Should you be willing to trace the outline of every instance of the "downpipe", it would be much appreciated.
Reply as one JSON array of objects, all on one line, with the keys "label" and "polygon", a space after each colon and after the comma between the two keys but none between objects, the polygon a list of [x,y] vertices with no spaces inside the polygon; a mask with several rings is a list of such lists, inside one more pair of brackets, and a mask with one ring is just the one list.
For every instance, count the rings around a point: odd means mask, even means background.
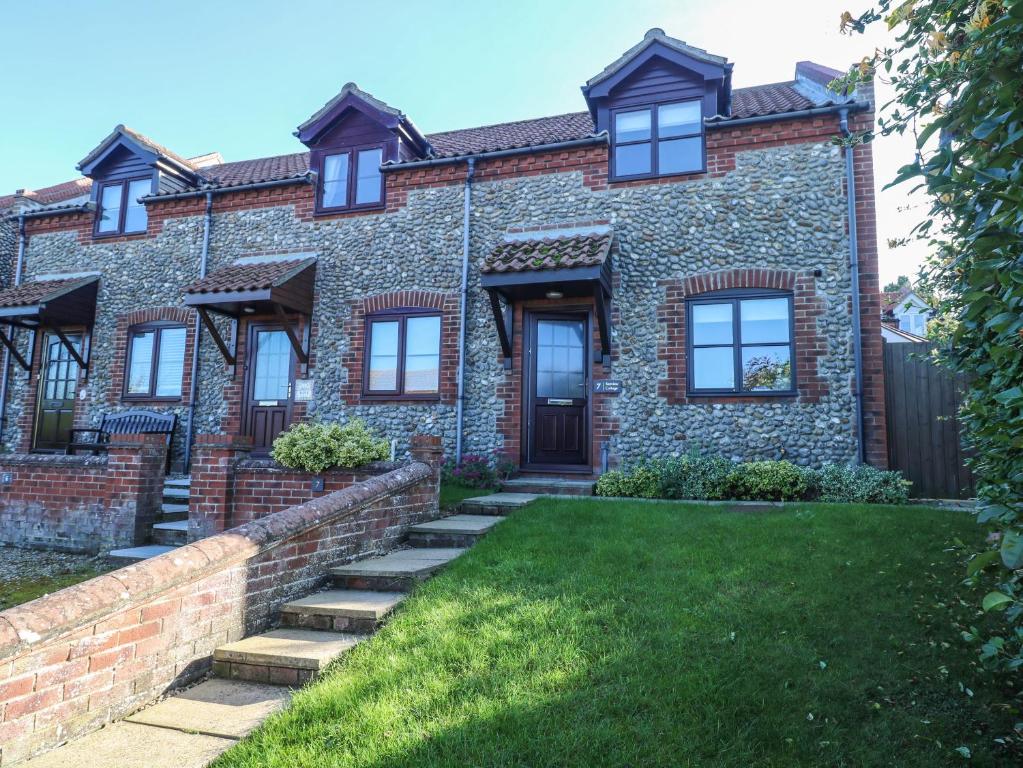
[{"label": "downpipe", "polygon": [[[854,396],[858,446],[857,447],[857,463],[861,464],[865,462],[865,449],[863,405],[862,337],[860,299],[860,282],[857,227],[856,218],[856,188],[855,184],[853,146],[851,142],[845,149],[846,178],[848,217],[851,291],[851,306],[853,326],[854,376]],[[848,119],[849,109],[843,109],[839,111],[840,129],[844,137],[849,138],[852,134],[849,128]]]},{"label": "downpipe", "polygon": [[470,251],[470,227],[471,191],[475,168],[475,157],[468,157],[463,199],[463,240],[462,269],[460,289],[460,307],[459,314],[460,320],[458,345],[459,357],[457,373],[456,428],[455,462],[460,463],[462,454],[464,407],[465,359],[466,346],[467,304]]},{"label": "downpipe", "polygon": [[[190,469],[191,451],[194,427],[194,417],[197,405],[198,377],[200,346],[200,342],[202,335],[202,325],[197,313],[195,320],[193,350],[191,362],[191,371],[190,388],[183,461],[186,474]],[[212,222],[213,196],[212,191],[206,191],[205,198],[204,226],[199,269],[199,280],[207,275],[209,247]]]},{"label": "downpipe", "polygon": [[[10,351],[5,347],[4,351],[2,375],[0,373],[0,439],[1,441],[7,424],[7,405],[10,369]],[[16,265],[13,280],[13,286],[20,286],[23,268],[26,238],[25,229],[25,214],[21,212],[18,216],[18,243]],[[16,331],[12,326],[11,335],[12,344],[16,343]]]}]

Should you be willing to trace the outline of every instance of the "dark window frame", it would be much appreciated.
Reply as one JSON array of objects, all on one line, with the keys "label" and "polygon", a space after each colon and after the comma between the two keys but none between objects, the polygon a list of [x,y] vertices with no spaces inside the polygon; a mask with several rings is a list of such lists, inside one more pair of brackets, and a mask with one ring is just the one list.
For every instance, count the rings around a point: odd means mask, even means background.
[{"label": "dark window frame", "polygon": [[[155,394],[159,362],[159,356],[162,332],[169,329],[183,329],[185,333],[185,360],[187,364],[188,330],[187,325],[174,321],[155,321],[133,325],[128,330],[126,340],[122,400],[129,401],[164,402],[181,402],[184,396],[184,379],[185,367],[183,363],[181,392],[176,395],[159,395]],[[153,351],[151,355],[148,393],[129,393],[133,340],[135,336],[154,331]]]},{"label": "dark window frame", "polygon": [[[440,310],[425,308],[406,308],[384,310],[366,315],[364,327],[362,398],[369,400],[379,400],[440,401],[441,371],[443,366],[444,328],[444,315]],[[437,317],[440,321],[440,335],[438,349],[438,390],[434,393],[404,394],[404,380],[406,351],[406,327],[408,318]],[[399,322],[397,355],[396,388],[392,390],[373,390],[369,389],[370,366],[372,354],[372,325],[377,322],[395,322]]]},{"label": "dark window frame", "polygon": [[[380,171],[380,189],[379,200],[360,204],[355,203],[356,190],[358,179],[358,157],[360,152],[368,150],[380,150],[382,166],[386,152],[386,147],[378,142],[334,149],[323,149],[317,162],[316,214],[323,214],[348,211],[369,210],[379,209],[385,207],[385,183],[384,174]],[[348,155],[349,170],[346,187],[345,204],[337,206],[324,206],[323,197],[325,179],[324,170],[327,158],[340,155]]]},{"label": "dark window frame", "polygon": [[[609,173],[611,181],[626,181],[691,175],[706,172],[707,163],[706,152],[706,135],[704,121],[704,101],[701,97],[693,99],[679,99],[613,108],[609,112],[610,145],[609,150]],[[662,141],[680,140],[700,136],[701,150],[701,163],[698,169],[663,173],[659,172],[658,147]],[[659,124],[658,115],[660,108],[687,103],[697,103],[700,108],[699,130],[695,132],[662,138],[659,135]],[[618,146],[632,146],[646,143],[650,144],[650,173],[620,175],[616,169],[615,151]],[[649,110],[651,117],[650,138],[645,139],[619,142],[617,138],[617,115]]]},{"label": "dark window frame", "polygon": [[[693,397],[792,397],[798,395],[797,354],[795,334],[794,295],[792,291],[753,288],[712,291],[692,296],[685,301],[686,325],[686,380],[687,395]],[[744,389],[742,385],[742,352],[743,346],[741,330],[740,303],[745,300],[756,299],[772,299],[785,298],[788,304],[789,342],[763,342],[751,343],[744,346],[765,346],[788,347],[790,357],[790,388],[783,390],[756,390]],[[694,348],[715,348],[732,347],[734,388],[696,388],[694,384]],[[693,307],[703,304],[720,304],[731,303],[733,336],[731,344],[694,344]]]},{"label": "dark window frame", "polygon": [[[148,211],[146,211],[146,227],[135,230],[125,230],[128,202],[129,187],[133,182],[145,181],[150,183],[150,194],[152,190],[152,176],[144,175],[124,179],[116,181],[100,182],[98,194],[96,201],[96,213],[94,219],[93,236],[97,238],[144,234],[148,231]],[[121,197],[117,220],[117,230],[100,231],[99,227],[101,222],[103,193],[107,187],[121,187]]]}]

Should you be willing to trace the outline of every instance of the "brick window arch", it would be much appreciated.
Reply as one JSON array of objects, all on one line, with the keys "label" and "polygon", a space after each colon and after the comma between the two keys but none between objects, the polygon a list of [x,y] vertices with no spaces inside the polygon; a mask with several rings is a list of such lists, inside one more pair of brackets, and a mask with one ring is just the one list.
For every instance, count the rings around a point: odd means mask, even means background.
[{"label": "brick window arch", "polygon": [[362,403],[409,399],[402,394],[398,385],[390,393],[376,393],[369,390],[369,383],[366,379],[370,321],[390,317],[423,316],[440,316],[439,394],[425,399],[446,404],[454,404],[457,391],[456,383],[458,356],[457,343],[459,319],[458,314],[458,294],[416,290],[403,290],[366,297],[350,304],[350,316],[344,324],[348,347],[341,360],[349,373],[341,394],[347,403],[352,405]]},{"label": "brick window arch", "polygon": [[[683,278],[660,281],[665,299],[658,307],[657,318],[663,328],[658,347],[658,357],[666,363],[666,377],[659,381],[659,394],[670,404],[718,402],[763,402],[765,397],[783,397],[805,403],[815,403],[828,393],[828,385],[818,372],[818,360],[826,353],[826,341],[818,336],[817,323],[823,311],[822,301],[816,295],[816,279],[813,272],[764,269],[737,269],[704,273]],[[743,392],[739,381],[728,391],[702,391],[693,385],[692,356],[693,336],[689,328],[692,305],[705,302],[717,306],[732,305],[736,314],[743,298],[791,297],[791,353],[793,387],[780,391]],[[728,350],[741,361],[742,348],[737,337]]]},{"label": "brick window arch", "polygon": [[[110,404],[149,402],[166,405],[188,405],[191,388],[191,362],[195,341],[195,316],[192,310],[179,307],[156,307],[137,310],[118,316],[114,340],[114,354],[108,398]],[[184,341],[182,359],[181,392],[176,396],[161,396],[128,392],[127,373],[131,360],[130,350],[133,337],[147,331],[159,334],[165,329],[184,327]],[[154,338],[154,352],[159,342]]]}]

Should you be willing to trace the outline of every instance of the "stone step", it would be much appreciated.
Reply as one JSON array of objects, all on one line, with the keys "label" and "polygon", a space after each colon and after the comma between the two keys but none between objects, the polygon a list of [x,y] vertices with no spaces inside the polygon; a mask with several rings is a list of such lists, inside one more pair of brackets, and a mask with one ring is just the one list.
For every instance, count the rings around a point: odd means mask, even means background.
[{"label": "stone step", "polygon": [[169,504],[187,504],[189,499],[190,489],[186,487],[167,487],[165,486],[163,490],[163,502]]},{"label": "stone step", "polygon": [[550,477],[521,476],[504,482],[503,491],[543,495],[559,495],[592,496],[596,482],[592,479],[585,479]]},{"label": "stone step", "polygon": [[414,547],[469,547],[505,518],[501,516],[490,515],[457,514],[444,518],[412,526],[408,529],[408,543]]},{"label": "stone step", "polygon": [[268,717],[284,707],[291,698],[291,689],[279,686],[214,678],[173,695],[126,718],[128,722],[229,739],[241,739],[257,727]]},{"label": "stone step", "polygon": [[362,590],[327,590],[287,603],[281,607],[281,623],[286,626],[321,630],[369,633],[375,631],[386,616],[407,596],[403,593]]},{"label": "stone step", "polygon": [[460,512],[464,514],[481,515],[492,515],[501,516],[509,514],[515,510],[528,504],[539,497],[534,494],[502,492],[486,496],[475,497],[463,500],[460,505]]},{"label": "stone step", "polygon": [[153,544],[148,545],[119,549],[108,552],[107,557],[116,560],[126,561],[126,563],[136,562],[154,557],[176,549],[176,547],[172,546]]},{"label": "stone step", "polygon": [[152,528],[151,542],[158,545],[173,546],[182,546],[188,543],[188,519],[180,519],[182,520],[166,521],[154,524]]},{"label": "stone step", "polygon": [[356,590],[389,591],[407,592],[419,583],[424,581],[464,552],[465,548],[416,548],[392,552],[384,556],[369,558],[329,570],[334,582],[339,587]]},{"label": "stone step", "polygon": [[363,635],[292,628],[283,628],[270,631],[221,646],[214,651],[213,673],[222,678],[278,685],[299,686],[314,678],[330,661],[361,642]]},{"label": "stone step", "polygon": [[166,478],[164,483],[165,487],[182,488],[182,487],[186,488],[190,486],[190,477],[180,477],[178,478]]},{"label": "stone step", "polygon": [[163,522],[176,520],[187,519],[188,513],[188,504],[174,503],[163,503],[161,509]]}]

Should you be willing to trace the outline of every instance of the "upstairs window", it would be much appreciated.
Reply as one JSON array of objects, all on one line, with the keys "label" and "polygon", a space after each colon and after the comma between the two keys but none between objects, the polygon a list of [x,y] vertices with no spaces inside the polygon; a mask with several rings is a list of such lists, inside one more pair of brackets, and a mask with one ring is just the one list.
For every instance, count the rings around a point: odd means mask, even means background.
[{"label": "upstairs window", "polygon": [[383,150],[379,147],[372,147],[325,154],[322,161],[319,209],[325,211],[378,206],[383,202],[383,179],[380,167],[382,162]]},{"label": "upstairs window", "polygon": [[652,177],[704,171],[704,158],[702,101],[694,100],[618,110],[613,113],[613,138],[612,177],[619,179]]},{"label": "upstairs window", "polygon": [[129,333],[126,367],[126,383],[124,395],[126,399],[181,399],[185,358],[186,329],[179,325],[152,324],[133,327]]},{"label": "upstairs window", "polygon": [[439,393],[441,333],[441,316],[409,309],[373,316],[367,320],[365,376],[364,394],[415,399],[435,399]]},{"label": "upstairs window", "polygon": [[711,294],[694,298],[688,302],[689,349],[688,353],[689,389],[692,394],[795,394],[792,297],[789,293],[756,291],[751,292]]},{"label": "upstairs window", "polygon": [[102,184],[99,193],[95,232],[99,235],[108,235],[145,232],[147,228],[147,213],[144,205],[138,201],[140,197],[151,194],[153,181],[148,177],[143,178]]}]

